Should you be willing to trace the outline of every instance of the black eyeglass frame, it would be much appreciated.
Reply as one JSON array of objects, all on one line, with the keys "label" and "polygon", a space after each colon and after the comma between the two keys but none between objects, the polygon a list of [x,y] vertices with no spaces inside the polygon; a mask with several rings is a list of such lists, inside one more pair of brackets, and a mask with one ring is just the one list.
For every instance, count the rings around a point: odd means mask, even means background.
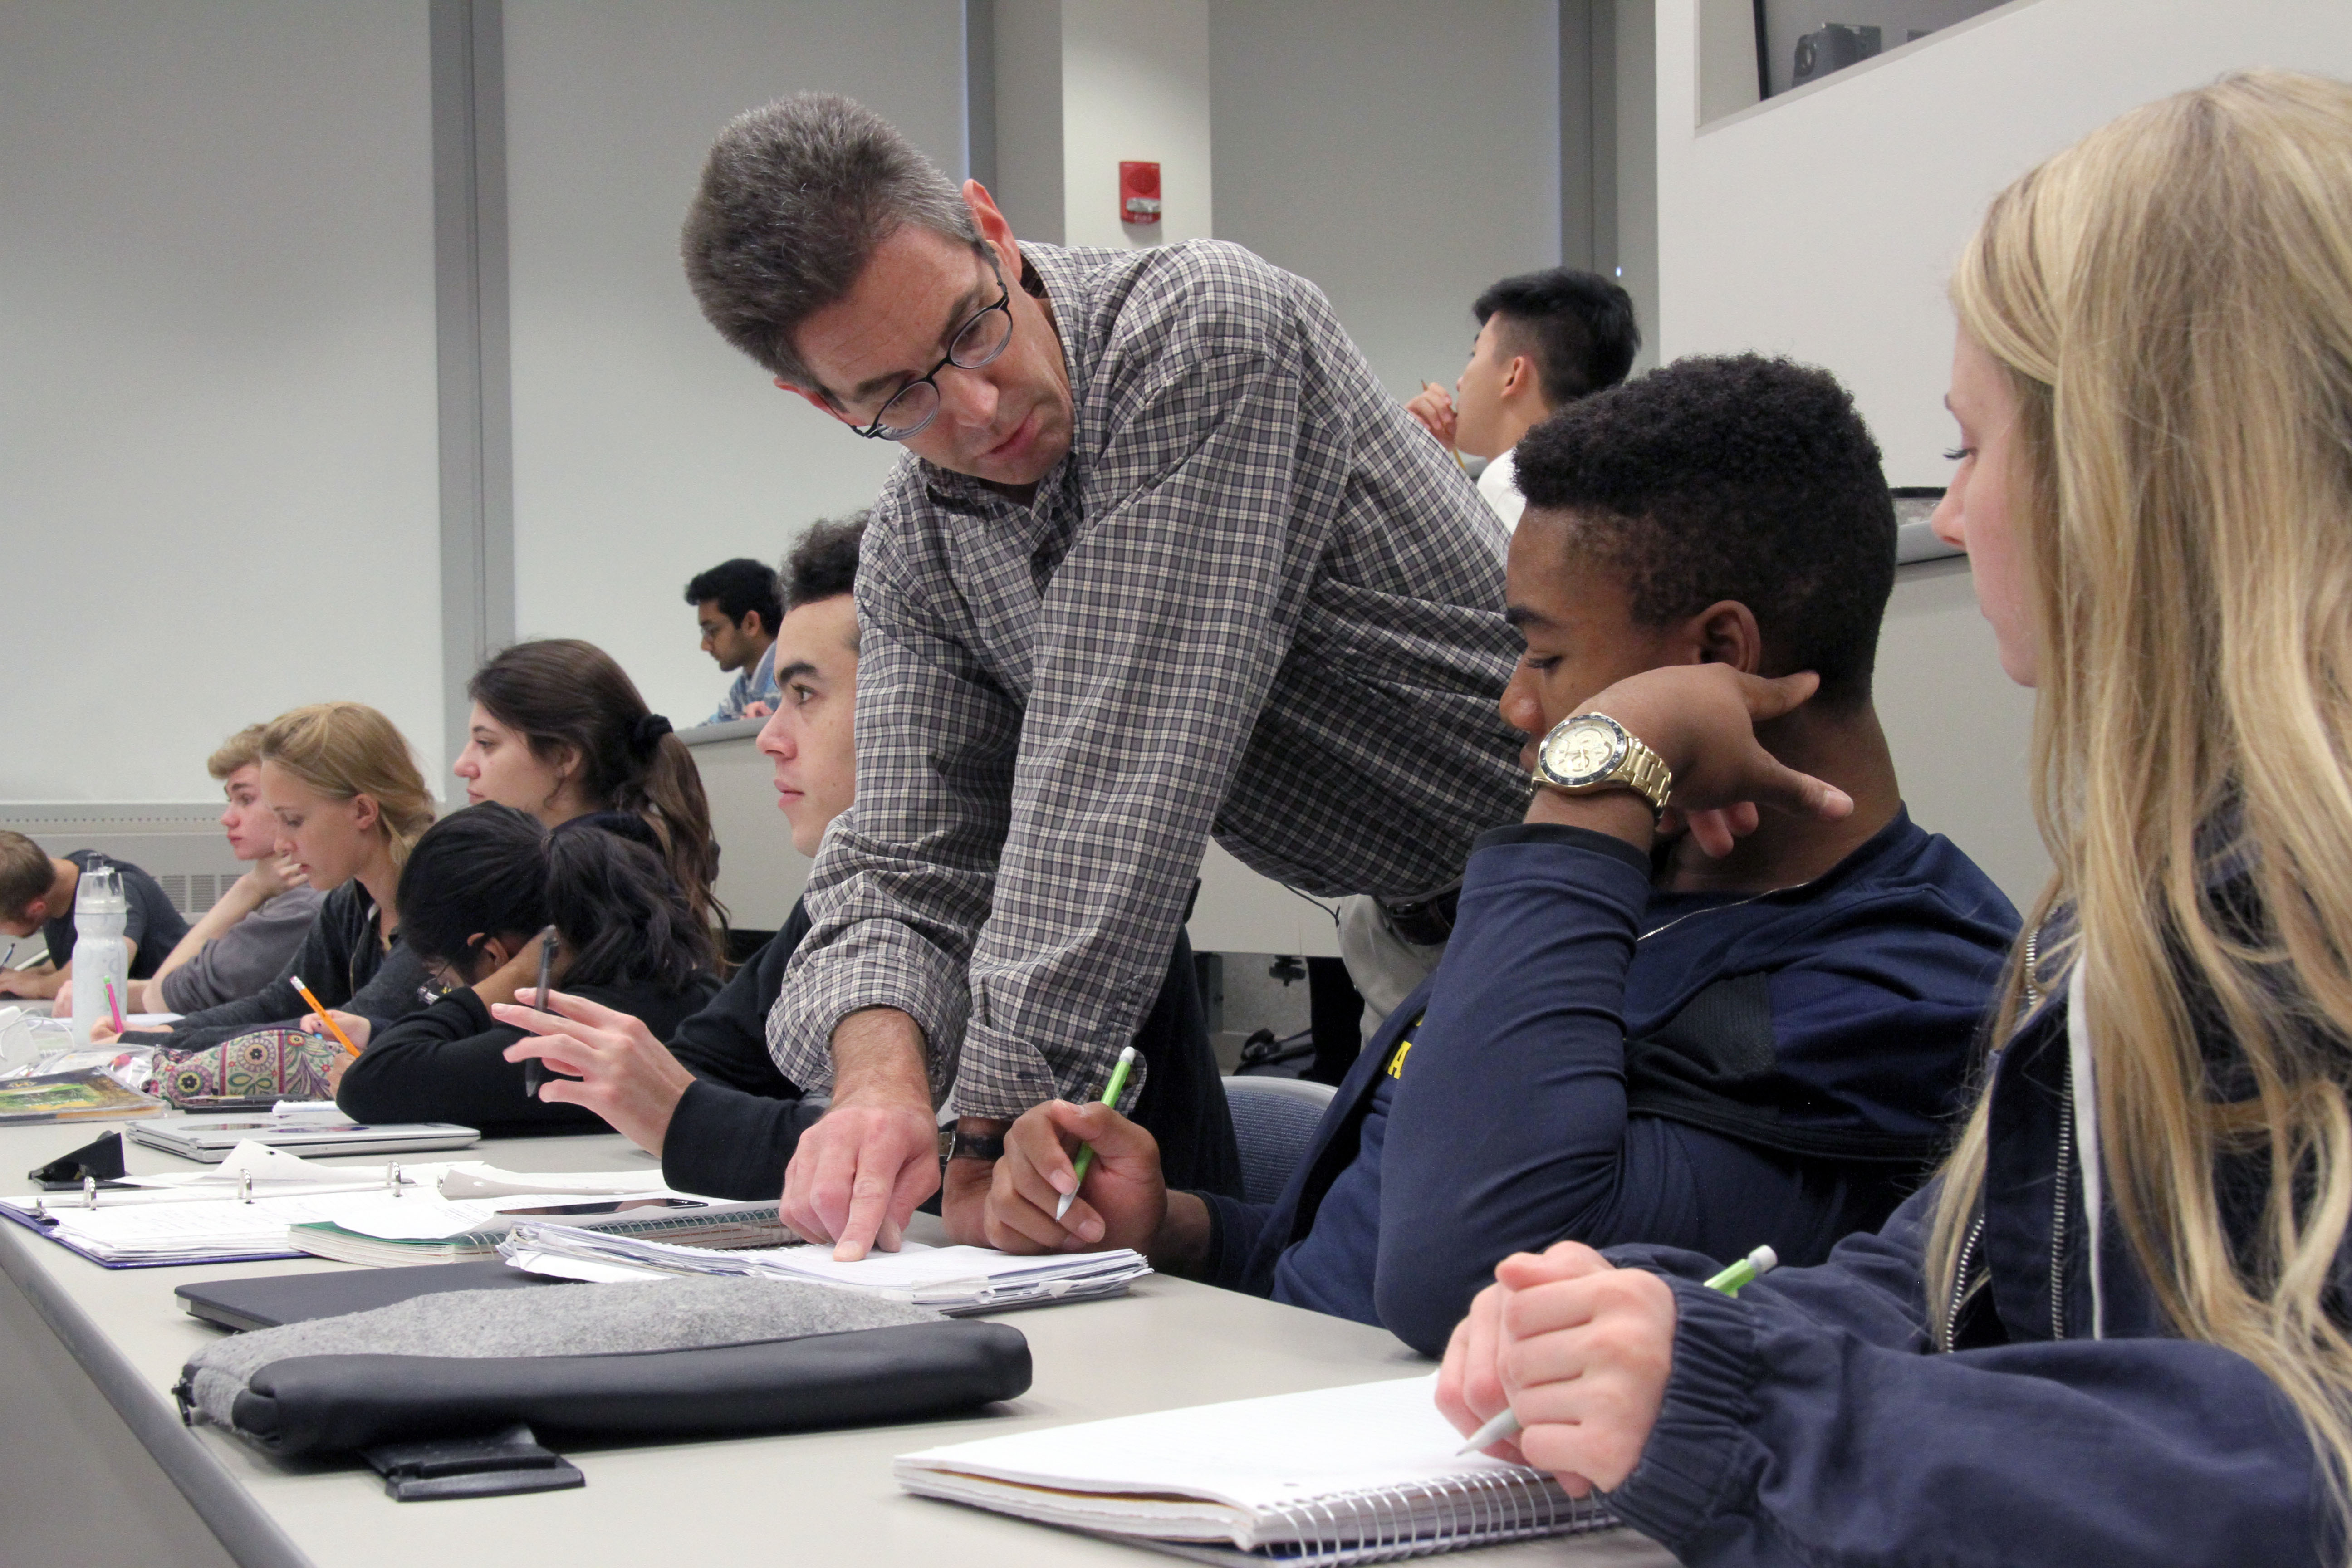
[{"label": "black eyeglass frame", "polygon": [[[950,338],[948,353],[924,375],[904,384],[884,402],[871,424],[864,427],[852,426],[854,433],[865,438],[903,441],[921,432],[937,417],[940,395],[935,377],[948,367],[976,370],[994,362],[1010,345],[1014,322],[1009,307],[1010,294],[996,257],[985,245],[974,247],[987,259],[1000,288],[1000,299],[969,317]],[[990,313],[1002,311],[1006,319],[1004,337],[990,353],[970,363],[955,358],[955,346]],[[934,400],[930,410],[914,426],[895,431],[884,428],[888,408],[920,386],[930,386]]]}]

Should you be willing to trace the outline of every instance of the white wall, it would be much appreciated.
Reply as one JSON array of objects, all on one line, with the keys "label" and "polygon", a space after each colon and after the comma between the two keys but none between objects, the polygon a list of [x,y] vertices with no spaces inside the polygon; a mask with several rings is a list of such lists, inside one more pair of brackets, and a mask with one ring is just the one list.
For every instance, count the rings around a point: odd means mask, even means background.
[{"label": "white wall", "polygon": [[517,626],[521,635],[577,636],[599,644],[628,668],[653,706],[683,726],[709,713],[729,681],[699,650],[683,585],[698,571],[735,554],[775,558],[811,520],[869,503],[898,452],[892,444],[863,441],[785,393],[702,321],[677,261],[677,230],[710,142],[729,117],[792,91],[816,89],[850,94],[888,118],[953,175],[962,158],[962,61],[958,6],[950,0],[864,0],[858,6],[767,5],[714,0],[508,0],[506,48],[512,320]]},{"label": "white wall", "polygon": [[1292,0],[1210,0],[1210,35],[1217,233],[1318,283],[1388,388],[1408,397],[1425,377],[1450,385],[1462,368],[1475,330],[1469,305],[1489,283],[1512,273],[1559,264],[1558,7],[1545,0],[1361,0],[1302,5]]},{"label": "white wall", "polygon": [[[1737,37],[1699,24],[1721,19],[1737,30],[1749,8],[1738,0],[1658,5],[1657,135],[1661,349],[1665,356],[1750,349],[1784,353],[1831,368],[1853,391],[1885,449],[1890,483],[1942,485],[1952,429],[1941,407],[1953,333],[1943,289],[1952,259],[1990,197],[2027,169],[2133,105],[2206,81],[2231,67],[2275,64],[2352,77],[2352,8],[2336,0],[2036,0],[2007,6],[1837,76],[1701,127],[1701,77],[1738,83]],[[2048,872],[2029,809],[2023,770],[2032,702],[2005,681],[1958,566],[1906,569],[1882,639],[1879,699],[1916,816],[1957,839],[2022,904]],[[1711,49],[1731,64],[1719,72],[1703,68]],[[1753,98],[1752,47],[1744,89]]]},{"label": "white wall", "polygon": [[[1214,233],[1211,122],[1209,0],[1063,0],[1064,227],[1068,244],[1131,248],[1210,237]],[[1159,224],[1130,226],[1120,220],[1118,166],[1121,161],[1157,161],[1160,165],[1164,216]]]},{"label": "white wall", "polygon": [[0,535],[16,632],[0,758],[0,801],[200,800],[216,794],[203,760],[229,731],[303,701],[352,697],[385,710],[436,773],[440,764],[437,483],[426,5],[421,0],[323,5],[300,0],[0,1]]}]

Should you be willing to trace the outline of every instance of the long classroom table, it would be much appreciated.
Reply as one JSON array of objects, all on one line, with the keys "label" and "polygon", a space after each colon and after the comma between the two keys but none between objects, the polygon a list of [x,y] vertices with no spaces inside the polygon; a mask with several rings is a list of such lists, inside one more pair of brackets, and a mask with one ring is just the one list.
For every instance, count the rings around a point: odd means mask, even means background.
[{"label": "long classroom table", "polygon": [[[13,1223],[0,1221],[0,1268],[234,1561],[249,1568],[379,1568],[552,1562],[568,1568],[664,1568],[709,1563],[898,1563],[1027,1568],[1165,1562],[1159,1554],[899,1492],[890,1477],[892,1457],[921,1447],[1037,1426],[1419,1373],[1428,1366],[1386,1331],[1178,1279],[1150,1276],[1121,1299],[1006,1314],[1032,1342],[1035,1383],[1022,1398],[966,1419],[742,1439],[563,1449],[586,1475],[585,1489],[508,1498],[398,1504],[363,1466],[281,1464],[216,1427],[183,1426],[168,1392],[186,1358],[220,1331],[184,1313],[173,1288],[193,1279],[347,1268],[320,1259],[108,1271]],[[0,1558],[11,1565],[116,1561],[98,1548],[110,1513],[154,1508],[157,1499],[107,1495],[140,1489],[103,1451],[122,1435],[93,1430],[89,1415],[46,1416],[25,1403],[37,1391],[0,1385]],[[513,1170],[657,1170],[657,1162],[610,1134],[486,1141],[475,1149],[414,1159],[480,1159]],[[1589,1539],[1521,1543],[1475,1553],[1478,1564],[1601,1563],[1653,1568],[1672,1559],[1653,1542],[1623,1531]],[[32,1190],[16,1177],[118,1124],[0,1128],[0,1192]],[[54,1345],[15,1343],[0,1367],[8,1370],[65,1365]],[[189,1170],[189,1163],[128,1142],[134,1173]],[[40,1331],[22,1309],[0,1312],[0,1333],[22,1340]],[[66,1549],[79,1519],[89,1531],[89,1552]],[[60,1472],[84,1484],[40,1488],[34,1478]]]}]

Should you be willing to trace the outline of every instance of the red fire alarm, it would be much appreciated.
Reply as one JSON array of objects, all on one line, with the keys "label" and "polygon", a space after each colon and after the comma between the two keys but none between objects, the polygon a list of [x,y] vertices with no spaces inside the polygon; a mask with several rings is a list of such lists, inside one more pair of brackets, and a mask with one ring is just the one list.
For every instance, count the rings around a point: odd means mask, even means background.
[{"label": "red fire alarm", "polygon": [[1161,221],[1160,167],[1157,162],[1135,162],[1122,161],[1119,165],[1120,187],[1120,222],[1129,225],[1157,225]]}]

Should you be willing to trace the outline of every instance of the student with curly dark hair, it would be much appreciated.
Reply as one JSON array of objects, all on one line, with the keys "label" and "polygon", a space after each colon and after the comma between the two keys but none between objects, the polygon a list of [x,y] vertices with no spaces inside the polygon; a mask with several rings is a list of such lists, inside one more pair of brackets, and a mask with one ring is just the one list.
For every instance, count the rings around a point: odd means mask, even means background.
[{"label": "student with curly dark hair", "polygon": [[567,990],[667,1033],[709,1001],[718,989],[695,913],[670,877],[651,828],[625,814],[580,819],[551,831],[525,811],[486,803],[454,814],[427,831],[411,852],[399,883],[404,937],[431,975],[454,987],[440,1001],[393,1025],[372,1031],[362,1018],[340,1018],[363,1052],[341,1071],[336,1100],[352,1117],[373,1121],[457,1121],[489,1131],[596,1124],[593,1113],[527,1093],[524,1070],[501,1054],[523,1031],[496,1023],[488,1009],[536,983],[543,928],[553,925],[561,943],[553,972]]},{"label": "student with curly dark hair", "polygon": [[[1768,1242],[1788,1261],[1818,1261],[1842,1236],[1883,1220],[1942,1151],[2017,914],[1959,849],[1910,822],[1869,694],[1877,629],[1895,574],[1895,521],[1875,446],[1844,391],[1826,374],[1779,360],[1693,359],[1572,405],[1518,444],[1528,509],[1507,558],[1508,612],[1527,647],[1501,710],[1527,735],[1537,787],[1523,822],[1482,835],[1467,861],[1456,930],[1440,970],[1397,1009],[1356,1062],[1284,1195],[1271,1205],[1168,1190],[1145,1139],[1108,1107],[1048,1103],[1015,1125],[989,1207],[989,1240],[1010,1249],[1134,1245],[1160,1268],[1385,1327],[1434,1353],[1505,1256],[1561,1239],[1660,1242],[1729,1258]],[[1695,701],[1759,701],[1756,737],[1786,809],[1689,816],[1664,809],[1667,789],[1684,787],[1636,739],[1646,715],[1597,708],[1596,695],[1643,671],[1692,687]],[[1077,1138],[1097,1150],[1079,1203],[1055,1221]],[[1572,824],[1570,807],[1623,817],[1624,836]]]}]

